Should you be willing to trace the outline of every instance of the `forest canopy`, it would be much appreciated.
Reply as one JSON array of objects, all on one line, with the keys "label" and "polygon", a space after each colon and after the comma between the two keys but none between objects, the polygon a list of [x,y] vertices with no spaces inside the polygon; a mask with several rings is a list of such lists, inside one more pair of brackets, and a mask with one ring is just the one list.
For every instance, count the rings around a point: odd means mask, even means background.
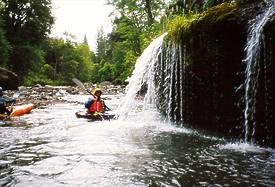
[{"label": "forest canopy", "polygon": [[49,37],[54,23],[54,17],[52,13],[52,4],[51,0],[0,0],[0,66],[13,71],[18,74],[22,84],[26,85],[41,84],[65,85],[71,84],[71,78],[76,77],[85,82],[91,82],[96,83],[104,81],[109,81],[119,84],[124,84],[126,79],[131,75],[136,60],[149,43],[157,36],[166,31],[167,23],[177,15],[186,16],[202,12],[207,9],[223,2],[223,0],[197,0],[126,0],[106,0],[106,3],[115,7],[115,12],[112,16],[113,24],[112,30],[109,34],[104,33],[102,29],[98,31],[97,40],[97,50],[92,52],[89,46],[85,35],[82,43],[74,41],[70,33],[65,33],[67,39]]}]

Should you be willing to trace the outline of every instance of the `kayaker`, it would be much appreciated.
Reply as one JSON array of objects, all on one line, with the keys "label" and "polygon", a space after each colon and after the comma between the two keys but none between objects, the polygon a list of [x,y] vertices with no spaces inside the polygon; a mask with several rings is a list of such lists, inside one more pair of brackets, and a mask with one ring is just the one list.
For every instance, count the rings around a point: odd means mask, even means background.
[{"label": "kayaker", "polygon": [[0,114],[10,115],[10,114],[12,111],[8,109],[8,105],[11,104],[13,104],[17,101],[14,99],[4,99],[3,96],[3,89],[4,88],[0,87]]},{"label": "kayaker", "polygon": [[110,110],[105,104],[103,100],[101,100],[102,90],[99,88],[95,88],[93,92],[94,96],[93,98],[89,98],[88,101],[85,102],[85,108],[89,109],[87,111],[87,112],[92,114],[103,113],[106,111]]}]

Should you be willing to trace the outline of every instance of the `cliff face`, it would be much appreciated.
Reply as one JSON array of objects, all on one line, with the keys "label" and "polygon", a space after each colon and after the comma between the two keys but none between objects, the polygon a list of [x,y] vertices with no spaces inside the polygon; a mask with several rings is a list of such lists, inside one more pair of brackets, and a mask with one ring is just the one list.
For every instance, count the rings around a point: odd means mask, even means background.
[{"label": "cliff face", "polygon": [[[168,41],[156,67],[156,84],[159,102],[158,107],[163,114],[173,121],[180,122],[192,127],[198,128],[209,132],[220,133],[226,136],[243,139],[245,136],[249,136],[249,141],[252,140],[260,144],[274,146],[275,134],[275,128],[274,124],[275,120],[275,64],[270,62],[275,62],[275,26],[274,21],[268,21],[264,29],[260,52],[255,63],[259,64],[257,72],[257,83],[255,87],[255,102],[253,102],[253,118],[249,119],[245,116],[246,104],[246,91],[247,64],[244,63],[245,47],[247,43],[248,28],[250,19],[262,13],[263,8],[268,5],[261,2],[239,7],[228,4],[223,4],[208,11],[199,18],[189,24],[187,29],[177,29],[176,33],[170,33],[171,38],[174,42]],[[245,125],[250,125],[249,134],[245,131],[249,130]],[[246,119],[251,121],[245,124]]]}]

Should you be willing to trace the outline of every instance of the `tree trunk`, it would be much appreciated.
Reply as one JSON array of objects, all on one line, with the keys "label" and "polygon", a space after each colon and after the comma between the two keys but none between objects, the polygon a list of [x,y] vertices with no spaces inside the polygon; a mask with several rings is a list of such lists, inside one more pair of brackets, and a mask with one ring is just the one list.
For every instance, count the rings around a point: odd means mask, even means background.
[{"label": "tree trunk", "polygon": [[152,24],[154,21],[151,8],[151,0],[145,0],[145,12],[147,13],[148,21],[148,26],[152,25]]}]

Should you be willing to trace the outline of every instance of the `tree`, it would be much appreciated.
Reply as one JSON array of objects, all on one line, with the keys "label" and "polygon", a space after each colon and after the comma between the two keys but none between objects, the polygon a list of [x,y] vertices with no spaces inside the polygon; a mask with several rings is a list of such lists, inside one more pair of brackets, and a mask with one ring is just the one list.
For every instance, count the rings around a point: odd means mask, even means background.
[{"label": "tree", "polygon": [[120,14],[121,16],[125,16],[133,20],[137,27],[141,29],[145,29],[151,26],[159,17],[162,12],[164,12],[165,4],[164,0],[127,0],[129,1],[121,0],[108,0],[108,3],[116,7],[116,9]]},{"label": "tree", "polygon": [[77,74],[79,79],[86,82],[90,80],[93,75],[91,73],[93,67],[92,66],[92,56],[88,44],[84,43],[83,43],[75,47],[76,57],[77,57],[76,60],[78,60],[79,63],[77,69]]},{"label": "tree", "polygon": [[21,75],[29,71],[30,68],[33,67],[30,63],[36,63],[36,61],[31,61],[31,59],[41,59],[41,57],[36,57],[32,55],[41,55],[41,53],[35,52],[31,50],[40,48],[41,44],[49,34],[54,21],[53,17],[51,14],[51,0],[2,0],[3,4],[3,8],[0,13],[4,23],[4,30],[8,31],[6,34],[8,40],[12,47],[12,51],[11,55],[10,64],[11,68],[15,71],[20,75]]},{"label": "tree", "polygon": [[107,44],[107,39],[103,30],[103,29],[102,27],[99,31],[98,29],[97,38],[97,49],[96,54],[97,58],[96,62],[99,63],[101,62],[99,61],[106,60],[107,56],[106,58]]},{"label": "tree", "polygon": [[6,34],[9,40],[12,44],[24,43],[37,45],[41,43],[48,35],[50,33],[54,20],[51,14],[51,0],[1,0],[4,2],[4,6],[3,10],[1,14],[4,20],[5,30],[10,31]]},{"label": "tree", "polygon": [[10,52],[10,46],[7,40],[6,39],[4,30],[2,28],[2,20],[0,16],[0,66],[5,67],[7,64]]},{"label": "tree", "polygon": [[93,69],[92,54],[88,45],[84,43],[79,44],[71,40],[65,40],[61,38],[52,38],[47,40],[47,42],[44,47],[45,54],[45,59],[46,67],[44,64],[44,69],[45,69],[44,73],[48,75],[54,75],[51,77],[47,76],[47,78],[59,83],[67,84],[71,83],[71,79],[75,77],[79,78],[82,81],[86,82],[91,80],[92,74]]},{"label": "tree", "polygon": [[83,44],[89,45],[88,44],[88,42],[86,34],[84,36]]},{"label": "tree", "polygon": [[118,14],[113,14],[117,17],[114,18],[112,32],[106,37],[101,29],[98,33],[96,61],[100,63],[99,74],[99,81],[107,80],[111,80],[122,83],[131,73],[135,64],[136,59],[140,55],[142,51],[155,35],[160,32],[159,29],[161,27],[156,27],[161,16],[164,12],[164,0],[127,0],[129,1],[121,0],[109,0],[108,3],[114,5]]},{"label": "tree", "polygon": [[[105,81],[103,80],[113,81],[115,80],[119,82],[123,82],[130,74],[133,66],[136,58],[141,52],[141,48],[140,39],[141,33],[139,28],[137,28],[134,22],[125,16],[121,16],[120,18],[116,18],[114,22],[114,26],[112,31],[106,38],[101,30],[98,35],[98,45],[97,58],[100,65],[98,72],[97,81]],[[131,59],[131,63],[129,63],[129,59]],[[131,54],[131,58],[130,57],[129,53]]]}]

